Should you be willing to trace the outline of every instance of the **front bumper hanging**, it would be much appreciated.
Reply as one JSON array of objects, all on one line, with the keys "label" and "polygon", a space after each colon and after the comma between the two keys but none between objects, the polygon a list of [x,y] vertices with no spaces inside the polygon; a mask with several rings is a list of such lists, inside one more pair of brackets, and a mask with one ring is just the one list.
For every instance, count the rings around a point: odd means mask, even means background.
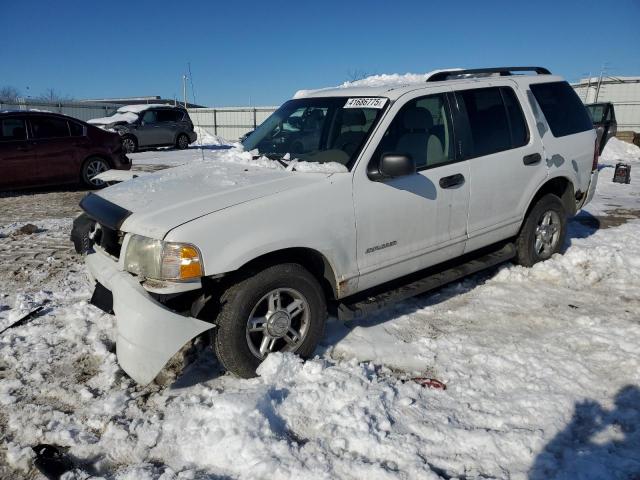
[{"label": "front bumper hanging", "polygon": [[[190,340],[208,330],[214,328],[214,324],[191,317],[181,315],[170,310],[150,296],[133,275],[118,270],[117,263],[101,252],[87,254],[86,261],[90,274],[99,284],[98,289],[102,288],[111,292],[113,300],[113,310],[116,316],[117,330],[116,350],[118,362],[124,371],[138,383],[144,385],[150,383],[157,375],[168,361]],[[104,297],[104,292],[100,292],[100,297]]]}]

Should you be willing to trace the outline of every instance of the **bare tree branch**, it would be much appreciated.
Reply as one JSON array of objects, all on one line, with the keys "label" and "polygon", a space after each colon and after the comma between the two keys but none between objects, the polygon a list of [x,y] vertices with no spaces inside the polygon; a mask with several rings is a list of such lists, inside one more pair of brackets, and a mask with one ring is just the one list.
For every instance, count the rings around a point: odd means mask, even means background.
[{"label": "bare tree branch", "polygon": [[10,103],[15,103],[20,96],[20,91],[16,88],[12,86],[4,86],[0,88],[0,101]]},{"label": "bare tree branch", "polygon": [[68,95],[62,95],[52,88],[47,88],[44,93],[37,97],[38,101],[39,100],[50,102],[54,102],[69,101],[74,99]]}]

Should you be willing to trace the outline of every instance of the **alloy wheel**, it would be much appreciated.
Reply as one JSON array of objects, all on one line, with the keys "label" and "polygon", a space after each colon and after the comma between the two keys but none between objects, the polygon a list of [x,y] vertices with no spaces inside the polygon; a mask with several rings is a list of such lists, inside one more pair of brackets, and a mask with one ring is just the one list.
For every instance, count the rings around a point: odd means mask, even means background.
[{"label": "alloy wheel", "polygon": [[561,225],[560,217],[556,211],[552,210],[548,210],[541,216],[536,228],[534,238],[534,248],[537,255],[541,258],[548,258],[555,250],[560,239]]},{"label": "alloy wheel", "polygon": [[87,179],[91,185],[100,186],[104,185],[104,181],[93,178],[97,175],[108,170],[108,167],[104,161],[99,159],[91,159],[87,165],[86,169],[86,173]]},{"label": "alloy wheel", "polygon": [[134,153],[136,148],[136,146],[135,141],[131,138],[127,137],[122,140],[122,144],[124,149],[126,153]]},{"label": "alloy wheel", "polygon": [[246,337],[249,348],[254,356],[262,360],[271,352],[280,351],[287,351],[294,352],[301,346],[304,341],[310,325],[310,309],[307,301],[298,290],[287,288],[277,288],[264,295],[253,308],[246,325]]}]

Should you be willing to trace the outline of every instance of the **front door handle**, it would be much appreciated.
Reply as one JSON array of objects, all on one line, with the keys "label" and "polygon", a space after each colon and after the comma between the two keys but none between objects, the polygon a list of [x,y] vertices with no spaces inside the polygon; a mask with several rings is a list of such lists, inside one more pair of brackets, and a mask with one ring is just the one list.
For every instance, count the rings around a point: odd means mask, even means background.
[{"label": "front door handle", "polygon": [[523,163],[526,165],[534,165],[539,163],[542,159],[542,157],[540,153],[532,153],[534,154],[530,154],[523,157]]},{"label": "front door handle", "polygon": [[464,176],[458,173],[453,175],[444,177],[439,180],[439,184],[441,188],[446,189],[455,187],[463,184],[465,180]]}]

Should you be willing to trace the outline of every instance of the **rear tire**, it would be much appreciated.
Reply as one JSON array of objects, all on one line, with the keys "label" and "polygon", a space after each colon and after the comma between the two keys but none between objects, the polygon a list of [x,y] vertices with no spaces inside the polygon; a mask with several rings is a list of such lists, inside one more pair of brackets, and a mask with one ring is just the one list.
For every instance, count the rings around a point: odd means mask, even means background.
[{"label": "rear tire", "polygon": [[559,252],[564,242],[566,234],[567,215],[560,198],[552,194],[546,194],[537,201],[527,216],[516,240],[517,256],[517,263],[524,266],[529,267],[538,262],[546,260],[554,254]]},{"label": "rear tire", "polygon": [[106,160],[99,157],[89,157],[84,162],[81,169],[81,179],[83,184],[88,187],[94,189],[102,188],[107,185],[105,181],[94,179],[94,177],[98,174],[108,170],[111,168]]},{"label": "rear tire", "polygon": [[134,136],[130,135],[126,135],[122,137],[122,145],[125,152],[125,153],[129,154],[134,153],[138,150],[138,144],[137,140]]},{"label": "rear tire", "polygon": [[183,150],[188,148],[190,142],[188,136],[185,134],[179,134],[176,140],[176,148]]},{"label": "rear tire", "polygon": [[225,369],[243,378],[250,378],[256,376],[256,369],[269,353],[277,351],[290,351],[304,358],[311,357],[323,335],[327,312],[326,302],[322,288],[316,279],[304,268],[299,264],[289,263],[268,267],[240,281],[226,290],[220,300],[220,310],[215,322],[217,326],[213,338],[213,344],[216,355]]}]

